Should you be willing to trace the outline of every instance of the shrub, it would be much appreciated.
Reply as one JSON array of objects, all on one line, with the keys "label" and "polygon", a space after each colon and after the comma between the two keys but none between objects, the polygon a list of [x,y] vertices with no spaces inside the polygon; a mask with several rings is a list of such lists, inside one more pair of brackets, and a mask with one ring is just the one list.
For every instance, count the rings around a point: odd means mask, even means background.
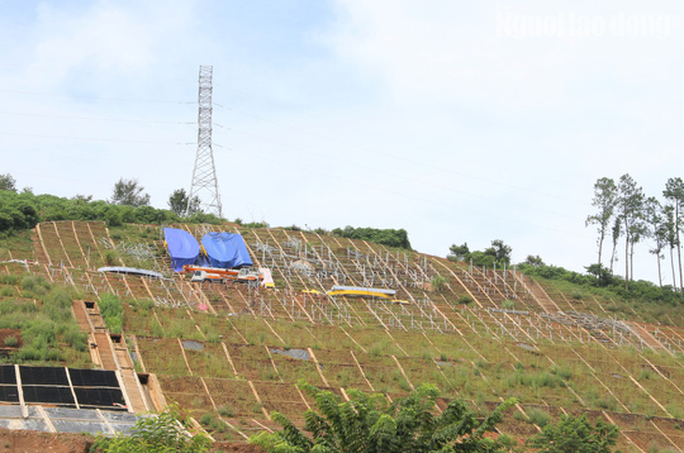
[{"label": "shrub", "polygon": [[352,239],[365,240],[383,245],[411,250],[411,246],[408,237],[408,233],[403,229],[386,229],[364,228],[355,228],[347,225],[344,229],[338,228],[332,230],[333,234],[346,238]]},{"label": "shrub", "polygon": [[215,420],[214,416],[210,413],[206,413],[201,416],[200,421],[201,424],[206,426],[210,426],[214,424]]},{"label": "shrub", "polygon": [[435,290],[439,292],[443,290],[446,285],[446,279],[439,275],[437,275],[432,278],[431,283]]},{"label": "shrub", "polygon": [[74,324],[70,324],[65,330],[62,335],[64,341],[78,351],[82,352],[87,349],[87,345],[88,333],[82,332],[78,326]]},{"label": "shrub", "polygon": [[570,416],[563,416],[558,424],[547,424],[540,433],[529,439],[528,445],[535,448],[540,448],[539,453],[554,453],[573,452],[610,453],[610,447],[615,445],[619,432],[619,427],[605,422],[599,417],[594,426],[589,422],[585,413],[578,417]]},{"label": "shrub", "polygon": [[100,296],[99,309],[106,327],[113,333],[121,333],[123,324],[123,307],[121,302],[117,296],[112,294],[107,293]]},{"label": "shrub", "polygon": [[116,263],[118,259],[118,255],[115,251],[111,250],[109,250],[105,252],[104,257],[105,261],[108,266],[112,266]]},{"label": "shrub", "polygon": [[528,421],[534,424],[540,427],[540,428],[544,428],[550,421],[550,415],[546,412],[542,410],[536,408],[532,408],[527,411]]},{"label": "shrub", "polygon": [[473,298],[469,295],[463,295],[457,300],[457,304],[467,305],[473,302]]},{"label": "shrub", "polygon": [[245,223],[241,225],[242,227],[247,228],[255,229],[256,228],[268,228],[268,223],[264,222],[248,222],[250,223]]},{"label": "shrub", "polygon": [[516,305],[514,301],[508,299],[503,301],[501,306],[502,306],[503,309],[511,310],[515,309]]},{"label": "shrub", "polygon": [[0,283],[8,285],[16,285],[18,281],[18,276],[10,274],[5,274],[0,276]]},{"label": "shrub", "polygon": [[108,211],[104,219],[109,227],[113,227],[120,226],[123,224],[121,213],[117,210],[113,209]]},{"label": "shrub", "polygon": [[5,337],[4,342],[4,343],[6,347],[8,347],[13,348],[18,346],[19,342],[18,338],[15,336],[9,336]]},{"label": "shrub", "polygon": [[218,413],[222,416],[227,417],[231,417],[235,416],[236,412],[233,407],[227,404],[218,409]]},{"label": "shrub", "polygon": [[210,439],[203,434],[189,435],[184,427],[189,422],[181,417],[176,407],[170,407],[157,416],[141,417],[134,427],[126,434],[120,432],[112,438],[99,434],[93,446],[92,451],[101,451],[105,453],[127,453],[131,452],[140,453],[146,452],[155,453],[163,453],[175,451],[189,453],[200,453],[208,451],[211,444]]},{"label": "shrub", "polygon": [[29,276],[25,276],[27,277],[22,278],[21,285],[22,289],[26,290],[30,290],[34,289],[35,285],[35,282],[33,278]]}]

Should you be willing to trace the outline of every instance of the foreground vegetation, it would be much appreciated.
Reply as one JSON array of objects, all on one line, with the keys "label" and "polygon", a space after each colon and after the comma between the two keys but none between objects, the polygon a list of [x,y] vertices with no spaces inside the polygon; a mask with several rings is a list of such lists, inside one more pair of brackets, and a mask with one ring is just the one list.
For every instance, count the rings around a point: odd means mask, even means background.
[{"label": "foreground vegetation", "polygon": [[317,410],[308,410],[304,416],[306,421],[303,432],[282,414],[274,412],[273,418],[282,425],[283,431],[271,433],[263,432],[251,438],[251,442],[261,446],[269,452],[279,453],[284,452],[298,453],[317,452],[341,453],[346,452],[372,453],[415,452],[419,453],[438,452],[495,452],[507,450],[511,443],[484,436],[493,432],[496,424],[500,422],[505,411],[516,404],[516,400],[511,398],[505,401],[481,421],[459,400],[451,401],[443,412],[436,415],[434,409],[439,392],[435,386],[422,385],[405,397],[389,404],[383,395],[368,395],[353,389],[348,391],[351,400],[345,402],[338,395],[302,382],[300,386],[315,400]]},{"label": "foreground vegetation", "polygon": [[176,407],[172,406],[155,416],[144,417],[138,420],[134,428],[127,434],[118,433],[115,437],[110,437],[99,435],[91,449],[92,453],[169,453],[173,452],[196,453],[202,453],[208,451],[211,445],[211,440],[206,436],[200,433],[192,435],[186,431],[191,425],[187,417],[180,416],[180,412]]},{"label": "foreground vegetation", "polygon": [[[302,431],[284,415],[274,411],[271,417],[283,427],[281,431],[260,433],[251,437],[250,442],[260,446],[270,453],[343,453],[347,452],[368,453],[399,453],[408,451],[419,453],[456,453],[460,452],[491,453],[510,451],[523,451],[524,447],[507,435],[495,435],[496,425],[501,422],[506,411],[517,404],[516,398],[509,398],[481,419],[460,400],[451,400],[440,414],[436,409],[439,392],[435,386],[423,384],[406,396],[391,403],[381,394],[368,395],[353,389],[347,392],[350,398],[346,401],[334,393],[300,381],[299,386],[315,401],[316,409],[309,410],[304,414],[305,423]],[[610,453],[619,433],[619,428],[598,418],[595,425],[588,421],[587,416],[563,416],[557,424],[546,423],[542,431],[531,437],[527,444],[543,453]]]}]

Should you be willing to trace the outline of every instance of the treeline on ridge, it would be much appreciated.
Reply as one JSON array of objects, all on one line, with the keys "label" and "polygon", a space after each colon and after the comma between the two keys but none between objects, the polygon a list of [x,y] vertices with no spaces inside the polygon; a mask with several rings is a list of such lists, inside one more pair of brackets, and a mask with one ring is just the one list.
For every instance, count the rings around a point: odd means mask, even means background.
[{"label": "treeline on ridge", "polygon": [[[149,206],[135,206],[111,204],[101,200],[92,201],[87,197],[78,196],[71,198],[66,198],[45,194],[35,195],[29,191],[19,193],[9,190],[0,190],[0,235],[5,236],[14,232],[33,228],[38,222],[66,220],[104,221],[110,226],[116,226],[126,223],[156,224],[180,222],[181,218],[171,210],[159,209]],[[222,220],[211,214],[197,212],[188,217],[181,220],[185,223],[203,223],[220,224]]]},{"label": "treeline on ridge", "polygon": [[408,250],[412,250],[408,237],[407,231],[403,229],[379,229],[367,227],[359,228],[355,228],[347,225],[345,228],[337,228],[332,230],[332,233],[341,237],[351,239],[364,240],[392,247],[400,248]]}]

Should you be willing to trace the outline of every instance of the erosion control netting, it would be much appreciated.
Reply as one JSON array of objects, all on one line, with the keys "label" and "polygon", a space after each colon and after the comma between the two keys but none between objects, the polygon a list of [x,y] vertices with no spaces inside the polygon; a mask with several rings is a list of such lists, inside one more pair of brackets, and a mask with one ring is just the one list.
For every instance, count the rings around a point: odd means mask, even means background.
[{"label": "erosion control netting", "polygon": [[52,404],[69,407],[76,407],[74,398],[70,388],[66,387],[31,386],[22,385],[23,396],[26,403],[37,403]]},{"label": "erosion control netting", "polygon": [[118,405],[125,405],[125,403],[122,392],[118,389],[90,388],[75,388],[74,390],[77,398],[81,406],[108,407],[115,407]]},{"label": "erosion control netting", "polygon": [[15,370],[14,365],[2,365],[0,368],[0,384],[11,384],[16,385],[16,381]]},{"label": "erosion control netting", "polygon": [[16,386],[8,386],[2,385],[4,386],[0,386],[0,401],[16,403],[19,402],[18,390]]},{"label": "erosion control netting", "polygon": [[39,385],[51,385],[68,386],[69,382],[66,373],[66,368],[44,367],[24,367],[20,367],[21,381],[23,386],[34,384]]},{"label": "erosion control netting", "polygon": [[14,366],[1,366],[0,371],[0,402],[13,403],[19,403],[19,389],[26,404],[37,404],[52,405],[65,408],[87,407],[114,410],[125,410],[125,399],[114,371],[81,369],[69,369],[61,367],[32,367],[22,366],[18,367],[21,383],[21,390],[17,385],[17,378]]},{"label": "erosion control netting", "polygon": [[119,384],[114,372],[103,370],[77,369],[69,369],[69,373],[73,386],[78,387],[104,387],[119,388]]}]

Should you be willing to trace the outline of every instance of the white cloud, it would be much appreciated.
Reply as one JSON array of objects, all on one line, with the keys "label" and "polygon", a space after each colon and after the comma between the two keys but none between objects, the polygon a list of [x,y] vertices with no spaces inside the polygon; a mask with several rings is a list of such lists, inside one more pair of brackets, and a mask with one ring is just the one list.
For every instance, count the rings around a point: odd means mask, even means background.
[{"label": "white cloud", "polygon": [[192,50],[182,38],[195,25],[190,1],[177,1],[172,3],[157,1],[129,2],[115,2],[107,0],[100,0],[90,3],[79,3],[70,7],[48,3],[40,3],[36,9],[36,20],[27,36],[32,48],[27,69],[28,83],[49,90],[64,88],[78,90],[84,82],[95,89],[114,85],[132,87],[129,79],[136,79],[136,84],[156,75],[150,68],[158,69],[171,62],[176,63],[181,56],[188,56]]}]

